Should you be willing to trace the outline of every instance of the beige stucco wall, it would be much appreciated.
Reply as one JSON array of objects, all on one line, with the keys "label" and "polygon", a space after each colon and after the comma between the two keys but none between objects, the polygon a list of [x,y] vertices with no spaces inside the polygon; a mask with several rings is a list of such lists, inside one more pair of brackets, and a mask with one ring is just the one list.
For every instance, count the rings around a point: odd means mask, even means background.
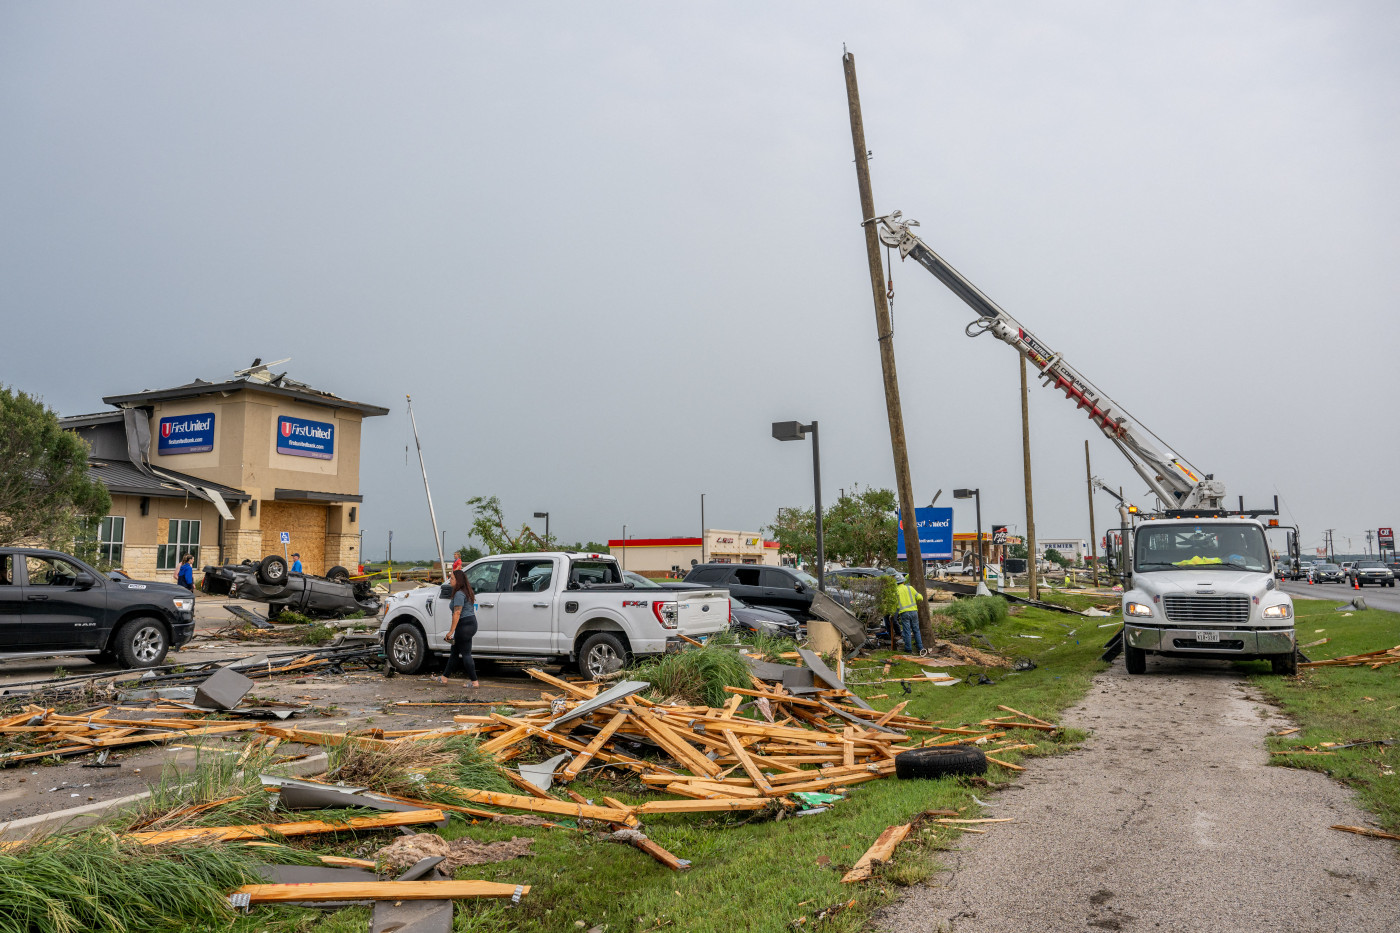
[{"label": "beige stucco wall", "polygon": [[113,495],[110,515],[124,518],[123,553],[120,568],[134,578],[153,580],[173,580],[173,570],[157,570],[157,546],[167,542],[170,520],[200,520],[200,549],[196,564],[196,574],[204,564],[218,563],[222,557],[218,539],[220,515],[212,504],[196,498],[178,499],[150,498],[147,516],[140,513],[141,496]]},{"label": "beige stucco wall", "polygon": [[701,553],[699,544],[692,546],[641,546],[615,547],[610,550],[624,569],[644,574],[669,572],[673,565],[680,567],[682,573],[688,572],[692,560],[699,560]]}]

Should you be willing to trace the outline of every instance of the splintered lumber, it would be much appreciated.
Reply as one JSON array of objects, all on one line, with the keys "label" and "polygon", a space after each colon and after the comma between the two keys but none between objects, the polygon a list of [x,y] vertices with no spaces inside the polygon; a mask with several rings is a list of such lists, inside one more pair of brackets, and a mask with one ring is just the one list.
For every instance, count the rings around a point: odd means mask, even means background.
[{"label": "splintered lumber", "polygon": [[636,808],[636,812],[645,815],[655,815],[669,813],[713,812],[759,810],[764,809],[772,802],[772,798],[742,798],[706,800],[669,800],[649,801]]},{"label": "splintered lumber", "polygon": [[1400,663],[1400,645],[1392,648],[1312,662],[1298,663],[1299,668],[1314,668],[1332,666],[1354,666],[1369,665],[1373,669],[1390,664]]},{"label": "splintered lumber", "polygon": [[572,781],[612,737],[615,732],[626,722],[628,714],[625,710],[617,713],[587,745],[582,752],[578,753],[557,778],[563,784]]},{"label": "splintered lumber", "polygon": [[522,795],[442,785],[434,785],[454,792],[463,799],[502,808],[588,819],[627,823],[632,814],[626,810],[567,802],[553,798],[543,799]]},{"label": "splintered lumber", "polygon": [[742,745],[734,732],[727,729],[721,733],[733,754],[737,759],[741,767],[760,791],[769,796],[773,795],[773,788],[765,776]]},{"label": "splintered lumber", "polygon": [[866,880],[871,877],[874,866],[888,861],[895,849],[907,835],[911,828],[911,824],[901,824],[885,829],[870,848],[864,853],[852,868],[841,878],[842,884]]},{"label": "splintered lumber", "polygon": [[[374,870],[378,865],[377,861],[349,857],[322,855],[315,855],[326,866],[364,868]],[[243,847],[253,847],[283,849],[290,852],[295,851],[289,847],[274,843],[257,841],[242,842]],[[301,851],[303,855],[308,854]]]},{"label": "splintered lumber", "polygon": [[250,903],[263,903],[315,901],[456,899],[481,898],[511,898],[529,893],[531,886],[481,881],[428,881],[345,882],[244,885],[236,893],[248,895]]},{"label": "splintered lumber", "polygon": [[196,840],[204,842],[245,840],[273,836],[283,837],[387,828],[399,826],[439,822],[447,818],[441,809],[393,812],[363,817],[353,817],[332,822],[318,820],[282,823],[251,824],[241,826],[201,827],[159,831],[125,833],[121,838],[145,845],[161,845]]},{"label": "splintered lumber", "polygon": [[1356,826],[1337,824],[1339,825],[1331,825],[1331,829],[1343,831],[1365,836],[1376,838],[1400,841],[1400,835],[1392,834],[1377,830]]},{"label": "splintered lumber", "polygon": [[1060,727],[1050,724],[1035,722],[1024,722],[1005,720],[981,720],[981,725],[997,728],[1020,728],[1044,731],[1057,731]]},{"label": "splintered lumber", "polygon": [[1005,705],[998,705],[997,708],[1005,712],[1007,712],[1026,720],[1048,726],[1053,726],[1053,724]]},{"label": "splintered lumber", "polygon": [[1021,772],[1027,770],[1024,766],[1013,764],[991,756],[987,754],[985,757],[987,761],[1009,770]]},{"label": "splintered lumber", "polygon": [[285,728],[268,725],[262,725],[257,728],[261,733],[299,744],[335,747],[347,744],[371,750],[386,750],[394,747],[390,741],[354,736],[344,733],[327,733],[291,728]]}]

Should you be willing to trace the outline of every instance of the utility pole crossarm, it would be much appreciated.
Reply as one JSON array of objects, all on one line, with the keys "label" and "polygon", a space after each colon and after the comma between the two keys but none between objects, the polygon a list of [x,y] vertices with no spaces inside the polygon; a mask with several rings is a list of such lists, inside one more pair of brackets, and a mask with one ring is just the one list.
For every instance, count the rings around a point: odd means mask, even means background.
[{"label": "utility pole crossarm", "polygon": [[1024,355],[1039,371],[1038,375],[1045,386],[1063,391],[1119,449],[1141,477],[1168,508],[1221,508],[1225,491],[1223,483],[1203,474],[1175,451],[1162,452],[1148,437],[1161,440],[992,300],[911,231],[918,221],[901,219],[901,212],[873,218],[881,243],[898,249],[902,259],[912,257],[979,315],[966,327],[969,337],[988,332]]}]

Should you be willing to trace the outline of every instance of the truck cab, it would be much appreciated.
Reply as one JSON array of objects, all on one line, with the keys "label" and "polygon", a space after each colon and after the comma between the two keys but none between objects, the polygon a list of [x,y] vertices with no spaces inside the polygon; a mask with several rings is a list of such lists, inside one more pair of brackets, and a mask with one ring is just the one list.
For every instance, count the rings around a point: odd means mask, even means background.
[{"label": "truck cab", "polygon": [[1141,522],[1130,534],[1130,584],[1122,598],[1125,664],[1130,674],[1145,674],[1147,655],[1222,660],[1270,660],[1274,674],[1296,674],[1297,652],[1292,599],[1278,587],[1263,525],[1257,519],[1222,515],[1152,518]]}]

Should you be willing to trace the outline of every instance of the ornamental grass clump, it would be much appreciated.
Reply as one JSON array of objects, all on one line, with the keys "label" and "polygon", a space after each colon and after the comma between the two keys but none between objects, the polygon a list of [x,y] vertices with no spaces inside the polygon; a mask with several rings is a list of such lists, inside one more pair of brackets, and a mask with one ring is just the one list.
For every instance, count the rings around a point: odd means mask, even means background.
[{"label": "ornamental grass clump", "polygon": [[364,787],[377,792],[443,803],[462,803],[460,797],[451,790],[455,787],[513,793],[515,787],[504,775],[500,764],[488,755],[479,752],[477,740],[469,736],[451,736],[440,739],[390,742],[383,745],[359,745],[348,743],[333,749],[332,773],[335,780],[349,786]]},{"label": "ornamental grass clump", "polygon": [[945,614],[957,620],[965,631],[973,631],[1003,621],[1009,617],[1009,609],[1007,601],[1001,597],[988,595],[959,599],[942,610]]},{"label": "ornamental grass clump", "polygon": [[721,706],[731,696],[723,690],[725,686],[751,687],[749,667],[734,648],[715,645],[668,654],[646,661],[628,672],[628,679],[647,681],[651,684],[649,698],[659,702],[673,701],[691,705]]}]

